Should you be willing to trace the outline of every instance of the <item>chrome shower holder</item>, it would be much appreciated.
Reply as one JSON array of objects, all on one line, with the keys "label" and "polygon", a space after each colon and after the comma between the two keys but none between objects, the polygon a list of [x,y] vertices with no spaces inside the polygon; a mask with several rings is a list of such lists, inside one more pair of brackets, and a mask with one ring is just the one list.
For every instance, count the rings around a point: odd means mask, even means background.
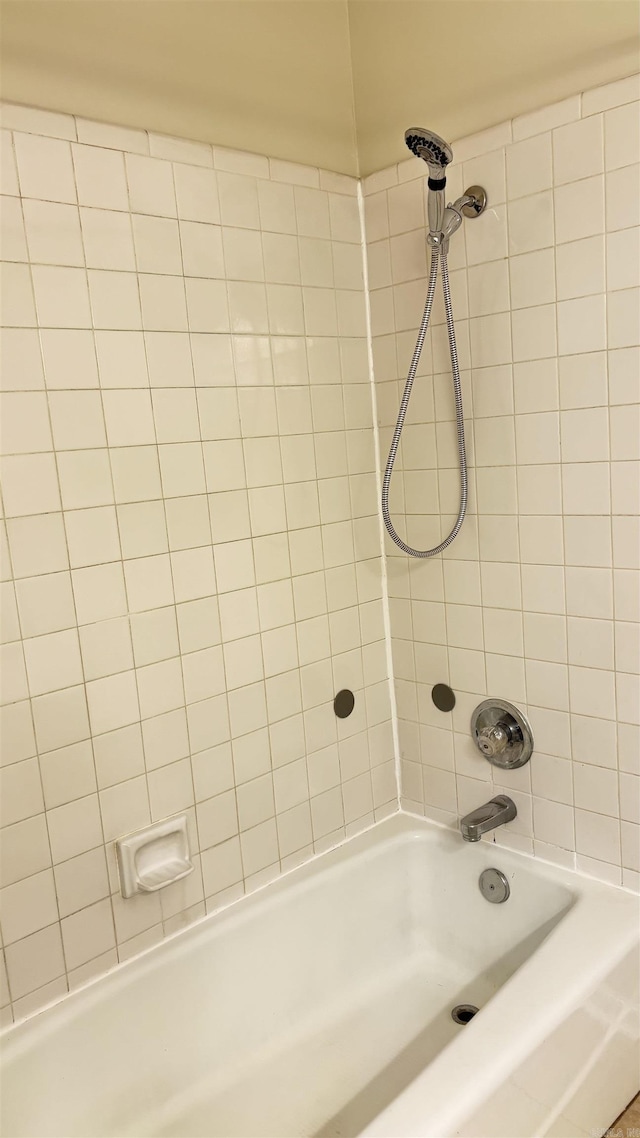
[{"label": "chrome shower holder", "polygon": [[463,197],[469,199],[461,208],[465,217],[472,218],[479,216],[484,212],[487,204],[487,195],[484,188],[477,185],[473,185],[465,191]]},{"label": "chrome shower holder", "polygon": [[483,187],[475,185],[465,191],[463,195],[454,202],[447,205],[442,216],[442,230],[437,233],[430,231],[425,239],[430,247],[438,247],[446,254],[448,250],[449,240],[462,224],[463,218],[473,219],[478,217],[486,210],[487,200],[487,194]]}]

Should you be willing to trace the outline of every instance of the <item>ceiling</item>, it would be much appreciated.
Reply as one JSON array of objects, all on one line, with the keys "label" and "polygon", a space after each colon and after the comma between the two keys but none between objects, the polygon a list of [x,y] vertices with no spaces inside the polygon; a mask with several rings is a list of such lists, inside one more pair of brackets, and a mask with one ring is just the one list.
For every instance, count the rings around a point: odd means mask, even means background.
[{"label": "ceiling", "polygon": [[594,85],[623,77],[640,69],[639,8],[636,0],[1,0],[1,95],[5,99],[235,147],[348,173],[366,174],[404,157],[403,131],[410,124],[428,125],[451,140]]},{"label": "ceiling", "polygon": [[5,99],[70,112],[92,118],[202,140],[351,173],[357,169],[347,6],[345,0],[4,0],[1,4],[1,93]]},{"label": "ceiling", "polygon": [[639,10],[637,0],[351,0],[349,7],[359,162],[364,175],[405,156],[403,130],[410,125],[425,125],[451,141],[585,89],[631,74],[640,69]]}]

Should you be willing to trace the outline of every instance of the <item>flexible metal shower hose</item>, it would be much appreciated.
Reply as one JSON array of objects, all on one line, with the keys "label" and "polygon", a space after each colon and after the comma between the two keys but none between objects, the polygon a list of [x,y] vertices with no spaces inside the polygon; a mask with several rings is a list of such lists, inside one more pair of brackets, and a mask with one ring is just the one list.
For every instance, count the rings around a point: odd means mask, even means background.
[{"label": "flexible metal shower hose", "polygon": [[[432,250],[427,296],[416,345],[409,369],[382,483],[382,514],[387,531],[397,546],[408,555],[420,558],[428,558],[438,555],[452,543],[461,528],[466,512],[468,496],[468,480],[465,447],[462,394],[449,282],[446,254],[435,245]],[[439,262],[441,269],[443,294],[449,343],[455,401],[457,437],[460,477],[460,505],[456,522],[447,537],[433,549],[418,551],[403,541],[394,528],[389,511],[389,492],[392,474],[406,416],[417,368],[428,327],[435,294]]]}]

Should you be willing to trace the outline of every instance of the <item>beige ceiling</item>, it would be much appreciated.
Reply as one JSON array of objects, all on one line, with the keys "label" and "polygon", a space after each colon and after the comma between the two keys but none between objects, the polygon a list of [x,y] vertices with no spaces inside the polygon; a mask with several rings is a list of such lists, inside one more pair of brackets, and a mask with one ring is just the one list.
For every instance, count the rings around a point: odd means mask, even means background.
[{"label": "beige ceiling", "polygon": [[640,8],[636,0],[350,0],[350,20],[358,147],[361,172],[366,174],[405,156],[402,132],[410,125],[423,125],[452,140],[593,86],[631,74],[640,68],[638,29]]},{"label": "beige ceiling", "polygon": [[408,125],[423,124],[452,139],[593,85],[622,77],[639,69],[638,0],[1,0],[1,94],[6,99],[259,152],[349,173],[368,173],[404,156],[402,133]]},{"label": "beige ceiling", "polygon": [[4,0],[0,5],[1,92],[5,99],[71,112],[110,122],[139,127],[354,173],[356,158],[347,0]]}]

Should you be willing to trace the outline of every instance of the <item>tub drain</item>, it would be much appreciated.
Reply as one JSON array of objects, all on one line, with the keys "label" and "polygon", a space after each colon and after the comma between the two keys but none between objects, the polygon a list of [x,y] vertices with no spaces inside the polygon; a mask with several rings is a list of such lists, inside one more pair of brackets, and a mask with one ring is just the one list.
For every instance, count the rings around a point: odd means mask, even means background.
[{"label": "tub drain", "polygon": [[475,1016],[478,1011],[476,1006],[469,1004],[461,1004],[455,1006],[452,1010],[451,1015],[454,1022],[464,1025],[468,1023]]}]

